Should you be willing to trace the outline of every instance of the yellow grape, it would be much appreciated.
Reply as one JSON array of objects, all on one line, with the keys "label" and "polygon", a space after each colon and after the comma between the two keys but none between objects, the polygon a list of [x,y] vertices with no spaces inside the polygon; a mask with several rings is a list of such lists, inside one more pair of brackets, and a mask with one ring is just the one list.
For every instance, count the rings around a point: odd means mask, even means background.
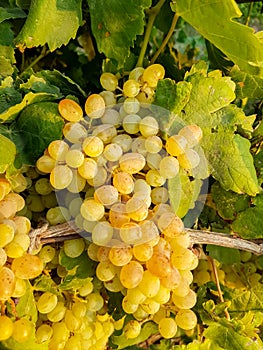
[{"label": "yellow grape", "polygon": [[78,144],[83,141],[83,140],[87,135],[87,131],[85,127],[79,123],[67,122],[64,126],[62,131],[65,138],[70,142],[74,144]]},{"label": "yellow grape", "polygon": [[4,315],[0,315],[0,341],[4,341],[8,339],[12,336],[14,329],[14,324],[10,318],[8,316]]},{"label": "yellow grape", "polygon": [[79,167],[83,164],[84,160],[84,155],[80,150],[76,149],[70,149],[66,154],[65,160],[67,165],[70,167],[74,168],[78,168]]},{"label": "yellow grape", "polygon": [[26,281],[19,278],[16,278],[15,281],[15,288],[13,294],[12,292],[12,297],[15,298],[19,298],[23,296],[26,292],[27,290],[27,286]]},{"label": "yellow grape", "polygon": [[121,226],[119,232],[121,238],[124,243],[133,245],[138,243],[142,238],[142,232],[140,227],[137,223],[131,222],[127,223],[126,223]]},{"label": "yellow grape", "polygon": [[22,318],[14,322],[14,330],[12,335],[13,339],[20,343],[22,343],[26,341],[31,335],[33,332],[34,327],[32,322],[25,318]]},{"label": "yellow grape", "polygon": [[136,320],[131,320],[127,323],[126,323],[123,329],[124,334],[127,339],[133,339],[139,336],[141,331],[141,323]]},{"label": "yellow grape", "polygon": [[135,288],[131,288],[127,289],[126,297],[128,302],[130,302],[132,304],[141,304],[147,298],[141,291],[138,287],[133,287]]},{"label": "yellow grape", "polygon": [[200,159],[199,155],[195,150],[191,149],[186,149],[184,153],[181,154],[177,156],[180,166],[183,168],[189,170],[189,169],[193,169],[198,166],[199,162],[200,164]]},{"label": "yellow grape", "polygon": [[17,209],[17,206],[15,202],[11,200],[2,199],[4,200],[0,201],[0,220],[8,219],[14,217],[16,213]]},{"label": "yellow grape", "polygon": [[73,174],[71,169],[66,165],[56,165],[52,170],[50,174],[50,182],[53,187],[58,190],[64,189],[68,186],[69,186],[73,178]]},{"label": "yellow grape", "polygon": [[177,245],[177,249],[175,249],[171,256],[171,263],[177,268],[181,270],[191,270],[192,268],[192,263],[195,258],[195,257],[194,253],[190,250],[189,249],[178,246]]},{"label": "yellow grape", "polygon": [[122,125],[124,130],[129,134],[135,134],[139,132],[139,127],[141,120],[140,116],[139,116],[136,114],[128,114],[128,115],[124,117]]},{"label": "yellow grape", "polygon": [[104,158],[111,162],[115,162],[119,160],[123,153],[121,146],[115,143],[111,143],[107,145],[106,145],[103,152],[103,156],[106,157]]},{"label": "yellow grape", "polygon": [[114,228],[119,228],[123,225],[130,222],[130,218],[127,213],[126,211],[126,207],[124,203],[116,203],[112,205],[109,211],[109,220],[111,224]]},{"label": "yellow grape", "polygon": [[12,261],[12,263],[11,267],[16,277],[23,279],[31,279],[36,277],[40,275],[43,270],[43,262],[38,256],[27,253],[25,253],[22,257],[16,258]]},{"label": "yellow grape", "polygon": [[147,242],[145,243],[144,243],[136,245],[133,246],[133,254],[136,259],[142,262],[144,262],[148,261],[151,257],[153,253],[153,249],[152,245]]},{"label": "yellow grape", "polygon": [[[177,268],[173,267],[170,273],[168,275],[161,278],[160,281],[162,285],[163,286],[170,290],[177,288],[180,286],[181,280],[182,279],[180,274]],[[188,283],[187,286],[188,288]]]},{"label": "yellow grape", "polygon": [[59,161],[64,161],[65,159],[66,153],[67,153],[69,149],[69,145],[65,142],[62,140],[55,140],[51,142],[48,147],[48,153],[54,160]]},{"label": "yellow grape", "polygon": [[62,117],[66,120],[72,122],[76,122],[80,121],[83,117],[83,112],[79,104],[76,102],[74,100],[65,98],[66,99],[61,100],[58,105],[58,109]]},{"label": "yellow grape", "polygon": [[110,124],[102,124],[95,127],[92,133],[92,136],[96,136],[100,138],[104,143],[105,144],[107,144],[111,142],[113,138],[117,135],[117,131],[114,125]]},{"label": "yellow grape", "polygon": [[37,168],[40,172],[45,173],[50,173],[53,169],[54,168],[56,163],[55,159],[52,158],[48,155],[43,155],[37,160],[36,165]]},{"label": "yellow grape", "polygon": [[94,199],[98,202],[104,205],[104,206],[108,206],[112,205],[118,201],[119,194],[117,189],[114,186],[110,185],[103,185],[95,190],[94,195]]},{"label": "yellow grape", "polygon": [[0,238],[0,247],[2,248],[4,247],[13,240],[15,234],[15,230],[13,226],[12,226],[7,223],[2,223],[4,222],[0,223],[0,233],[1,231]]},{"label": "yellow grape", "polygon": [[53,309],[47,313],[47,319],[52,322],[60,322],[64,317],[67,309],[63,302],[59,301]]},{"label": "yellow grape", "polygon": [[[126,98],[123,104],[123,109],[125,113],[132,115],[134,115],[139,112],[140,108],[140,102],[134,97],[129,97],[127,98]],[[127,129],[127,130],[125,129],[126,132],[133,134],[135,130],[134,129],[130,124],[130,126],[126,125]],[[135,121],[139,122],[140,118],[139,120],[136,116],[135,120],[133,117],[131,121]],[[135,128],[137,129],[137,122]],[[131,132],[127,131],[129,130],[133,132]]]},{"label": "yellow grape", "polygon": [[166,142],[166,149],[169,154],[169,155],[173,156],[177,156],[176,157],[185,152],[185,151],[187,147],[188,146],[187,141],[183,136],[179,135],[174,135],[170,137],[169,137]]},{"label": "yellow grape", "polygon": [[197,318],[195,313],[191,310],[179,310],[177,314],[176,315],[175,320],[178,326],[183,329],[185,330],[189,330],[194,328],[197,324]]},{"label": "yellow grape", "polygon": [[147,138],[147,137],[157,135],[157,134],[159,130],[159,125],[157,121],[154,117],[150,116],[145,116],[147,117],[142,118],[139,125],[139,128],[141,135]]},{"label": "yellow grape", "polygon": [[130,135],[124,134],[119,134],[112,139],[112,143],[115,143],[119,145],[122,149],[124,153],[129,151],[131,148],[132,143],[132,139]]},{"label": "yellow grape", "polygon": [[136,97],[140,91],[140,85],[136,80],[130,79],[123,84],[123,94],[128,97]]},{"label": "yellow grape", "polygon": [[98,94],[103,97],[106,107],[111,107],[115,105],[116,103],[116,98],[115,94],[111,91],[106,91],[108,90],[104,91],[103,91]]},{"label": "yellow grape", "polygon": [[202,130],[199,126],[195,124],[190,124],[192,125],[187,125],[182,128],[178,133],[178,134],[182,136],[186,139],[188,143],[188,147],[193,147],[197,145],[200,141],[202,138],[203,134]]},{"label": "yellow grape", "polygon": [[103,306],[104,304],[104,300],[102,296],[97,292],[92,292],[94,293],[90,293],[86,298],[86,306],[87,310],[95,312],[100,310]]},{"label": "yellow grape", "polygon": [[162,252],[154,252],[151,258],[146,262],[146,266],[149,271],[156,276],[160,277],[161,278],[168,276],[171,272],[172,271],[172,267],[170,263],[170,260],[168,256]]},{"label": "yellow grape", "polygon": [[49,292],[44,292],[40,297],[37,302],[36,305],[39,312],[43,314],[46,314],[52,311],[56,306],[58,301],[57,297],[58,296],[54,294]]},{"label": "yellow grape", "polygon": [[10,193],[6,195],[5,200],[9,201],[13,201],[16,205],[16,210],[17,212],[22,210],[23,209],[25,205],[25,201],[23,197],[17,193]]},{"label": "yellow grape", "polygon": [[105,221],[103,221],[97,223],[92,230],[92,241],[96,244],[100,246],[106,246],[109,244],[112,239],[114,231],[112,226],[109,222]]},{"label": "yellow grape", "polygon": [[163,234],[168,237],[173,238],[180,235],[184,230],[184,225],[182,221],[177,215],[172,212],[163,212],[165,213],[161,214],[158,220],[158,227]]},{"label": "yellow grape", "polygon": [[86,157],[80,167],[78,167],[78,171],[81,176],[85,179],[87,180],[92,179],[94,179],[97,174],[98,170],[98,166],[95,160],[94,159],[88,158]]},{"label": "yellow grape", "polygon": [[148,86],[152,87],[156,87],[159,80],[164,78],[165,72],[164,68],[162,65],[158,64],[153,64],[149,66],[144,70],[142,78],[143,81],[147,82]]},{"label": "yellow grape", "polygon": [[4,300],[9,299],[12,295],[15,289],[15,276],[13,271],[9,268],[5,266],[4,266],[0,268],[0,300]]},{"label": "yellow grape", "polygon": [[105,72],[101,74],[100,79],[101,86],[106,90],[109,91],[115,91],[118,85],[118,81],[117,77],[113,74],[109,72]]},{"label": "yellow grape", "polygon": [[122,172],[117,172],[117,173],[113,175],[113,183],[114,187],[118,190],[119,193],[124,194],[129,194],[133,191],[134,187],[134,181],[131,175],[125,172],[121,171]]},{"label": "yellow grape", "polygon": [[11,185],[7,179],[1,178],[0,179],[0,201],[4,199],[4,198],[11,190]]},{"label": "yellow grape", "polygon": [[151,315],[153,315],[158,312],[160,308],[160,304],[157,302],[152,298],[146,298],[140,305],[144,311]]},{"label": "yellow grape", "polygon": [[129,75],[129,79],[133,79],[137,81],[140,81],[143,73],[144,72],[144,68],[142,67],[138,67],[134,68],[134,69],[130,71]]},{"label": "yellow grape", "polygon": [[139,198],[131,197],[126,203],[126,209],[127,213],[132,220],[137,221],[142,221],[146,219],[148,215],[148,207],[144,200],[143,200]]},{"label": "yellow grape", "polygon": [[137,310],[138,306],[138,304],[134,303],[133,303],[129,300],[127,296],[125,296],[122,300],[122,308],[124,312],[128,314],[132,314]]},{"label": "yellow grape", "polygon": [[76,169],[73,169],[72,173],[73,175],[72,181],[70,183],[67,187],[67,190],[72,193],[78,193],[84,190],[84,189],[86,185],[86,179],[82,177]]},{"label": "yellow grape", "polygon": [[102,117],[104,113],[105,109],[105,103],[103,97],[98,94],[91,94],[87,99],[85,103],[85,111],[88,116],[92,119],[97,119]]},{"label": "yellow grape", "polygon": [[36,341],[36,343],[40,344],[50,340],[52,336],[53,332],[52,327],[50,325],[46,324],[41,324],[37,329],[35,333]]},{"label": "yellow grape", "polygon": [[80,208],[81,216],[82,214],[83,218],[89,221],[99,221],[104,216],[105,210],[103,204],[99,203],[93,199],[85,199]]},{"label": "yellow grape", "polygon": [[124,287],[129,289],[137,287],[141,281],[142,280],[144,271],[142,266],[139,262],[132,260],[127,264],[123,266],[122,267],[120,273],[120,277],[119,277],[121,282]]},{"label": "yellow grape", "polygon": [[119,246],[112,246],[109,252],[109,258],[112,263],[116,266],[123,266],[127,264],[132,258],[132,249],[129,247],[125,245],[119,244]]},{"label": "yellow grape", "polygon": [[172,295],[172,299],[175,305],[180,309],[188,309],[192,308],[196,304],[197,298],[196,293],[192,290],[190,288],[188,294],[182,297],[177,295],[173,293]]},{"label": "yellow grape", "polygon": [[170,299],[170,289],[169,289],[165,287],[161,284],[158,292],[153,298],[156,302],[162,305],[162,304],[166,304]]},{"label": "yellow grape", "polygon": [[117,270],[115,265],[114,265],[109,261],[101,261],[97,266],[96,271],[96,275],[100,281],[109,281],[113,279],[116,274]]},{"label": "yellow grape", "polygon": [[89,136],[85,138],[82,144],[83,150],[86,155],[90,157],[97,157],[102,154],[103,150],[104,150],[104,146],[103,142],[99,137],[95,136]]},{"label": "yellow grape", "polygon": [[0,268],[5,265],[5,264],[7,260],[7,255],[5,251],[1,246],[0,248]]},{"label": "yellow grape", "polygon": [[160,280],[157,276],[153,275],[150,271],[146,270],[145,270],[143,274],[143,277],[141,281],[138,286],[141,291],[146,297],[151,298],[155,296],[158,292],[160,287]]},{"label": "yellow grape", "polygon": [[166,178],[162,176],[158,170],[154,169],[151,169],[147,171],[145,178],[146,181],[150,186],[155,187],[163,186],[165,184]]},{"label": "yellow grape", "polygon": [[179,172],[179,163],[177,159],[177,158],[171,156],[167,156],[162,158],[159,164],[159,171],[161,175],[167,179],[170,179],[175,177]]},{"label": "yellow grape", "polygon": [[153,188],[151,192],[151,202],[155,205],[161,204],[162,203],[166,203],[169,199],[169,195],[168,190],[164,187],[155,187],[157,188]]},{"label": "yellow grape", "polygon": [[166,339],[169,339],[175,337],[177,330],[177,325],[174,319],[170,317],[162,318],[158,325],[159,331],[162,337]]}]

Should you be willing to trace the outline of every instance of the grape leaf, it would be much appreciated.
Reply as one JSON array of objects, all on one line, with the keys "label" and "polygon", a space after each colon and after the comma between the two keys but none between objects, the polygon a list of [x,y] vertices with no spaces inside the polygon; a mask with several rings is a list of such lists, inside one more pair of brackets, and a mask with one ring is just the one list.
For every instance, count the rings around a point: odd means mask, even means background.
[{"label": "grape leaf", "polygon": [[32,0],[27,18],[25,23],[15,40],[16,45],[20,51],[24,51],[25,48],[30,48],[47,44],[50,50],[53,51],[57,48],[68,43],[71,38],[75,38],[78,29],[82,22],[81,0],[70,0],[66,1],[62,0],[54,0],[44,1]]},{"label": "grape leaf", "polygon": [[232,300],[231,301],[231,304],[228,310],[236,314],[241,313],[245,313],[249,311],[259,311],[263,312],[263,299],[262,301],[263,285],[259,282],[255,287],[248,289],[250,290],[232,289],[228,288],[228,295],[229,293],[228,299]]},{"label": "grape leaf", "polygon": [[119,336],[112,336],[111,339],[112,343],[118,345],[118,350],[122,349],[126,349],[129,346],[136,345],[146,340],[152,335],[158,332],[158,326],[156,323],[152,322],[148,322],[143,325],[139,336],[135,338],[131,339],[127,339],[125,335],[126,334],[123,334]]},{"label": "grape leaf", "polygon": [[240,261],[240,254],[239,250],[233,248],[221,247],[222,246],[207,245],[206,249],[209,253],[209,256],[214,259],[224,264],[230,265],[235,263],[239,263]]},{"label": "grape leaf", "polygon": [[236,94],[239,99],[248,98],[262,99],[263,97],[263,78],[258,77],[242,71],[236,66],[235,66],[230,70],[230,75],[232,79],[236,84]]},{"label": "grape leaf", "polygon": [[45,292],[49,292],[54,294],[58,294],[58,290],[57,285],[50,276],[42,274],[34,280],[34,290],[39,291]]},{"label": "grape leaf", "polygon": [[0,23],[4,21],[9,19],[22,18],[26,17],[26,14],[21,8],[17,7],[10,8],[4,7],[0,7]]},{"label": "grape leaf", "polygon": [[262,226],[263,208],[263,195],[261,194],[254,198],[256,199],[252,203],[254,206],[247,209],[238,214],[235,220],[232,224],[232,228],[234,232],[238,233],[242,238],[246,239],[250,239],[263,238]]},{"label": "grape leaf", "polygon": [[13,64],[15,63],[14,46],[13,42],[14,38],[14,35],[11,27],[11,23],[7,22],[4,22],[0,23],[0,30],[1,34],[0,39],[0,79],[4,79],[2,78],[12,75],[14,71],[14,67]]},{"label": "grape leaf", "polygon": [[58,111],[57,103],[53,102],[38,102],[40,103],[35,103],[28,106],[23,110],[17,119],[11,126],[8,134],[12,141],[16,144],[17,150],[21,160],[25,164],[34,165],[38,157],[40,157],[51,141],[61,138],[64,122]]},{"label": "grape leaf", "polygon": [[233,18],[239,18],[242,14],[234,0],[208,0],[200,2],[199,0],[176,0],[175,9],[178,15],[182,17],[185,21],[189,23],[202,35],[217,47],[242,70],[250,74],[263,77],[263,47],[262,43],[252,28],[233,20]]},{"label": "grape leaf", "polygon": [[224,349],[238,350],[247,348],[251,350],[263,350],[263,344],[256,334],[256,329],[254,332],[254,336],[250,337],[246,335],[245,330],[242,329],[242,323],[236,325],[235,320],[229,321],[223,319],[219,319],[218,322],[215,322],[208,327],[204,332],[203,335],[207,338],[211,340],[218,346]]},{"label": "grape leaf", "polygon": [[89,5],[91,20],[92,33],[95,37],[99,52],[104,53],[106,57],[117,61],[119,66],[123,67],[125,61],[128,57],[130,52],[130,47],[133,46],[134,41],[138,35],[142,35],[144,31],[144,10],[151,6],[151,0],[142,0],[138,1],[134,0],[129,1],[123,0],[113,0],[109,1],[99,0],[87,0]]},{"label": "grape leaf", "polygon": [[13,87],[9,87],[1,88],[0,86],[0,113],[2,113],[12,106],[13,106],[20,103],[22,99],[22,94],[17,90]]},{"label": "grape leaf", "polygon": [[36,303],[34,298],[33,289],[29,281],[25,281],[27,285],[26,292],[21,298],[20,297],[18,303],[16,306],[16,310],[19,317],[26,317],[35,323],[37,321],[38,317],[38,312],[36,307]]},{"label": "grape leaf", "polygon": [[6,137],[2,135],[0,130],[0,174],[5,172],[8,167],[13,164],[15,159],[16,153],[16,149],[15,144]]}]

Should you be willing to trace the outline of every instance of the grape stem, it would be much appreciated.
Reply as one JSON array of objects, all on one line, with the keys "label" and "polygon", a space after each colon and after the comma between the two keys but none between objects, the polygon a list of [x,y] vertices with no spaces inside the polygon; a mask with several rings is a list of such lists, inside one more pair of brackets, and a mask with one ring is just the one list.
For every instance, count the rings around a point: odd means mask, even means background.
[{"label": "grape stem", "polygon": [[142,44],[141,49],[136,66],[137,67],[143,67],[143,62],[144,58],[147,48],[151,33],[152,29],[155,19],[164,3],[165,3],[165,0],[159,0],[159,1],[155,6],[150,9],[149,8],[148,15],[149,13],[148,21],[145,32],[144,37],[143,43]]},{"label": "grape stem", "polygon": [[[218,292],[218,297],[219,295],[220,302],[224,303],[224,299],[220,284],[217,268],[216,264],[215,263],[214,259],[209,256],[207,258],[210,262],[212,267],[212,271],[214,276],[215,281]],[[227,320],[230,320],[230,315],[226,307],[224,310],[225,315]]]},{"label": "grape stem", "polygon": [[150,64],[154,64],[157,59],[162,52],[169,41],[173,33],[179,18],[179,17],[175,12],[172,23],[168,32],[166,36],[162,42],[159,48],[156,52],[152,58],[150,62]]},{"label": "grape stem", "polygon": [[[214,232],[210,231],[189,229],[187,227],[186,231],[189,235],[191,240],[191,245],[198,244],[208,244],[227,247],[250,252],[256,255],[263,255],[263,239],[248,240],[242,239],[237,237],[238,235],[234,233],[231,235],[223,233]],[[31,252],[39,248],[41,245],[50,243],[61,242],[72,239],[79,238],[80,236],[85,237],[86,233],[77,228],[72,221],[61,224],[53,226],[49,226],[45,222],[42,227],[36,229],[32,229],[29,235],[31,240],[31,244],[29,250]]]}]

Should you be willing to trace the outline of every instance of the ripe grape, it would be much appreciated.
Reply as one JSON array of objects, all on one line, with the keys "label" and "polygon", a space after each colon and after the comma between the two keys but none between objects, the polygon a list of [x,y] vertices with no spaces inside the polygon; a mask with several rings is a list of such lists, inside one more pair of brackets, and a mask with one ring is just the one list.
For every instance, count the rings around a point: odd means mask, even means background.
[{"label": "ripe grape", "polygon": [[49,292],[44,292],[40,297],[37,302],[36,304],[37,308],[40,313],[46,314],[50,312],[56,307],[58,301],[57,297],[58,296],[54,294]]},{"label": "ripe grape", "polygon": [[181,167],[188,170],[191,169],[195,169],[193,168],[197,167],[200,162],[200,158],[198,154],[195,150],[191,149],[186,149],[185,152],[179,155],[178,156],[178,160]]},{"label": "ripe grape", "polygon": [[184,225],[182,221],[177,215],[172,212],[163,212],[165,213],[161,214],[158,220],[158,227],[163,234],[168,237],[172,238],[181,235],[184,230]]},{"label": "ripe grape", "polygon": [[132,143],[132,139],[130,135],[124,134],[119,134],[112,139],[112,143],[115,143],[119,145],[122,149],[124,153],[129,151],[131,148]]},{"label": "ripe grape", "polygon": [[157,136],[153,135],[154,136],[148,136],[145,141],[145,148],[147,152],[152,153],[159,153],[161,151],[163,144],[161,138]]},{"label": "ripe grape", "polygon": [[140,227],[137,223],[131,222],[127,223],[126,223],[121,226],[119,232],[121,238],[124,243],[133,245],[134,244],[138,243],[141,240],[142,236],[142,232]]},{"label": "ripe grape", "polygon": [[41,273],[43,269],[43,262],[38,256],[26,253],[21,257],[17,258],[15,258],[12,262],[12,263],[11,267],[16,277],[23,279],[31,279],[36,277],[41,274]]},{"label": "ripe grape", "polygon": [[157,188],[153,188],[153,190],[151,192],[151,202],[156,205],[163,203],[166,203],[169,199],[169,195],[168,190],[164,187],[155,187]]},{"label": "ripe grape", "polygon": [[120,158],[119,163],[120,169],[124,172],[131,174],[135,174],[141,171],[144,167],[146,162],[144,156],[139,153],[126,153]]},{"label": "ripe grape", "polygon": [[197,324],[197,318],[195,313],[191,310],[179,310],[176,315],[175,320],[178,326],[183,329],[185,330],[189,330],[194,328]]},{"label": "ripe grape", "polygon": [[133,303],[129,300],[127,296],[125,296],[122,300],[122,308],[124,312],[128,314],[132,314],[137,310],[138,306],[138,304],[134,303]]},{"label": "ripe grape", "polygon": [[158,325],[158,328],[160,333],[163,338],[168,339],[173,338],[176,334],[177,330],[177,326],[176,322],[173,318],[169,317],[168,317],[161,319]]},{"label": "ripe grape", "polygon": [[109,206],[117,202],[118,200],[118,195],[119,197],[118,191],[114,186],[110,185],[105,185],[96,189],[94,193],[94,199],[105,206]]},{"label": "ripe grape", "polygon": [[125,112],[126,113],[130,115],[134,115],[139,112],[140,108],[140,102],[134,97],[130,97],[126,98],[123,104],[123,109]]},{"label": "ripe grape", "polygon": [[124,326],[123,331],[124,333],[126,338],[129,339],[133,339],[139,336],[141,331],[141,323],[136,320],[131,320]]},{"label": "ripe grape", "polygon": [[136,304],[138,305],[142,303],[147,298],[141,291],[138,287],[133,287],[135,288],[131,288],[127,289],[127,292],[126,297],[127,301],[131,303],[132,304]]},{"label": "ripe grape", "polygon": [[40,344],[50,340],[52,336],[53,332],[53,330],[51,326],[47,324],[41,324],[37,329],[35,333],[36,341],[36,343]]},{"label": "ripe grape", "polygon": [[66,99],[61,100],[58,105],[58,109],[62,117],[66,120],[72,122],[76,122],[80,121],[83,117],[83,112],[79,104],[73,100],[65,98]]},{"label": "ripe grape", "polygon": [[75,258],[81,255],[83,252],[85,248],[85,243],[83,239],[81,238],[77,238],[79,239],[73,239],[66,241],[64,241],[63,248],[66,255],[71,258]]},{"label": "ripe grape", "polygon": [[142,118],[139,125],[139,129],[142,136],[147,137],[145,138],[152,136],[157,135],[157,134],[159,130],[159,126],[157,121],[154,117],[150,116],[145,116],[147,117]]},{"label": "ripe grape", "polygon": [[87,135],[87,131],[85,127],[79,123],[75,123],[69,122],[65,124],[62,131],[65,138],[70,142],[74,144],[77,144],[81,142]]},{"label": "ripe grape", "polygon": [[65,313],[64,321],[67,328],[70,332],[74,332],[80,329],[81,325],[81,319],[80,319],[73,314],[72,310],[67,309]]},{"label": "ripe grape", "polygon": [[104,300],[102,296],[98,293],[96,292],[92,292],[94,293],[90,293],[86,298],[86,306],[87,310],[92,311],[98,311],[102,308],[104,304]]},{"label": "ripe grape", "polygon": [[188,309],[192,308],[196,304],[197,298],[196,293],[192,290],[190,288],[188,294],[182,297],[177,295],[173,293],[172,295],[172,299],[175,305],[180,309]]},{"label": "ripe grape", "polygon": [[116,103],[116,97],[112,91],[103,91],[98,94],[102,97],[103,97],[104,101],[106,106],[114,106]]},{"label": "ripe grape", "polygon": [[65,159],[66,153],[67,153],[69,149],[69,145],[65,142],[62,140],[55,140],[51,142],[48,147],[48,153],[54,160],[59,161],[64,161]]},{"label": "ripe grape", "polygon": [[140,91],[140,85],[136,80],[130,79],[123,84],[123,91],[124,95],[131,98],[132,97],[136,97],[136,96]]},{"label": "ripe grape", "polygon": [[78,168],[79,167],[83,164],[84,160],[84,155],[80,150],[76,149],[70,149],[66,154],[65,160],[67,165],[70,167],[74,168]]},{"label": "ripe grape", "polygon": [[[87,180],[90,179],[94,179],[97,174],[98,170],[98,166],[95,160],[90,158],[88,158],[86,157],[80,167],[78,167],[78,171],[81,176],[85,179]],[[68,186],[70,183],[67,185]],[[56,188],[55,185],[54,187]]]},{"label": "ripe grape", "polygon": [[109,258],[113,265],[114,264],[116,266],[123,266],[129,263],[129,262],[132,258],[132,249],[129,247],[125,245],[119,244],[119,246],[112,246],[109,252]]},{"label": "ripe grape", "polygon": [[5,300],[11,297],[15,289],[15,276],[13,271],[9,268],[5,266],[4,266],[0,268],[0,300]]},{"label": "ripe grape", "polygon": [[32,322],[25,318],[21,318],[21,319],[15,321],[13,325],[14,325],[14,328],[12,336],[14,340],[15,340],[20,343],[22,343],[26,341],[31,335],[33,332],[34,327],[33,322]]},{"label": "ripe grape", "polygon": [[47,313],[47,319],[53,323],[56,322],[60,322],[64,317],[67,309],[65,305],[64,306],[64,302],[60,301],[59,301],[53,309]]},{"label": "ripe grape", "polygon": [[148,207],[146,203],[143,199],[133,197],[127,201],[126,204],[126,209],[127,213],[132,220],[137,221],[142,221],[146,219],[148,215]]},{"label": "ripe grape", "polygon": [[146,270],[145,270],[143,274],[143,277],[141,281],[138,286],[141,291],[146,297],[151,298],[155,296],[158,292],[160,287],[160,280],[157,276],[153,275],[150,271]]},{"label": "ripe grape", "polygon": [[118,111],[112,108],[107,108],[104,113],[102,117],[101,118],[101,122],[104,124],[111,124],[117,127],[121,125],[121,117]]},{"label": "ripe grape", "polygon": [[47,219],[50,225],[56,225],[64,223],[70,220],[71,215],[70,214],[68,209],[64,207],[60,207],[56,206],[56,207],[51,208],[47,211],[46,215],[46,219]]},{"label": "ripe grape", "polygon": [[132,260],[127,264],[122,267],[120,273],[120,280],[122,284],[124,287],[129,289],[137,287],[141,281],[142,280],[144,271],[142,266],[139,262]]},{"label": "ripe grape", "polygon": [[144,311],[151,315],[153,315],[158,312],[158,311],[160,308],[160,304],[157,302],[152,298],[146,298],[140,305]]},{"label": "ripe grape", "polygon": [[146,181],[150,186],[155,187],[159,187],[164,185],[166,180],[166,178],[162,176],[158,170],[154,169],[150,169],[146,174],[146,178],[145,176]]},{"label": "ripe grape", "polygon": [[101,118],[103,115],[105,111],[105,103],[103,97],[98,94],[91,94],[87,99],[85,103],[85,111],[88,116],[92,119],[94,119]]},{"label": "ripe grape", "polygon": [[2,248],[4,247],[13,240],[15,232],[15,228],[7,223],[0,223],[0,233],[1,231],[0,238],[0,247]]},{"label": "ripe grape", "polygon": [[143,81],[147,82],[148,86],[152,87],[156,87],[159,80],[164,78],[165,72],[164,68],[162,65],[158,64],[153,64],[149,66],[144,70],[143,75],[142,77]]},{"label": "ripe grape", "polygon": [[151,257],[153,253],[153,249],[152,245],[147,242],[145,243],[138,244],[133,246],[133,254],[135,258],[139,261],[144,262],[148,261]]},{"label": "ripe grape", "polygon": [[4,341],[8,339],[12,336],[14,329],[14,324],[10,318],[8,316],[4,315],[0,315],[0,341]]},{"label": "ripe grape", "polygon": [[159,164],[159,171],[161,175],[167,179],[170,179],[175,177],[179,172],[179,163],[177,159],[177,158],[171,156],[167,156],[163,158],[162,158]]},{"label": "ripe grape", "polygon": [[5,265],[7,259],[7,255],[5,251],[1,246],[0,249],[0,268]]},{"label": "ripe grape", "polygon": [[69,186],[73,178],[73,174],[71,169],[66,165],[57,165],[51,170],[50,177],[50,182],[53,187],[58,190],[63,189],[64,189],[68,186]]},{"label": "ripe grape", "polygon": [[82,204],[80,208],[81,216],[82,214],[83,218],[89,221],[99,221],[104,216],[105,210],[103,204],[99,203],[93,199],[85,199]]},{"label": "ripe grape", "polygon": [[103,221],[97,223],[92,230],[92,242],[100,246],[107,246],[110,242],[112,240],[113,234],[113,229],[112,225],[108,222],[107,221]]},{"label": "ripe grape", "polygon": [[124,130],[128,133],[131,134],[135,134],[139,132],[139,127],[141,119],[137,114],[128,114],[128,115],[124,117],[122,125]]},{"label": "ripe grape", "polygon": [[106,90],[109,91],[115,91],[118,85],[118,81],[117,77],[113,74],[108,72],[105,72],[101,74],[100,79],[101,86]]},{"label": "ripe grape", "polygon": [[97,157],[102,154],[104,147],[103,141],[98,137],[96,136],[89,136],[85,138],[82,144],[83,150],[87,156],[92,157]]},{"label": "ripe grape", "polygon": [[191,125],[187,125],[182,128],[178,133],[178,135],[184,136],[187,141],[188,145],[190,148],[195,146],[199,143],[202,138],[203,134],[202,129],[197,125],[193,124]]},{"label": "ripe grape", "polygon": [[102,124],[95,127],[92,133],[92,136],[96,136],[98,137],[106,144],[110,143],[113,138],[117,135],[117,131],[114,125],[110,124]]},{"label": "ripe grape", "polygon": [[109,211],[109,220],[111,224],[114,228],[119,228],[123,225],[130,222],[130,218],[127,213],[126,211],[126,207],[124,203],[116,203],[112,205]]},{"label": "ripe grape", "polygon": [[134,189],[134,181],[132,176],[128,173],[120,171],[113,175],[113,184],[114,186],[120,194],[130,194]]},{"label": "ripe grape", "polygon": [[169,137],[166,142],[166,149],[170,156],[178,156],[183,153],[184,153],[186,149],[188,146],[187,140],[182,136],[180,135],[174,135],[170,137]]}]

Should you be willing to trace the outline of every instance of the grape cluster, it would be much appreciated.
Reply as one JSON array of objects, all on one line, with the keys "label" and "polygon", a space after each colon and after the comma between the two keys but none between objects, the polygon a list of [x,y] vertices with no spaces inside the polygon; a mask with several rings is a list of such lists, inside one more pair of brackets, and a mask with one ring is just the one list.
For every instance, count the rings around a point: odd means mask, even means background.
[{"label": "grape cluster", "polygon": [[[15,304],[14,300],[23,296],[26,292],[27,284],[27,280],[34,279],[42,273],[43,267],[43,262],[38,256],[27,253],[30,243],[29,233],[31,228],[30,220],[24,216],[16,214],[24,208],[25,202],[23,197],[17,193],[13,192],[10,182],[5,177],[1,177],[0,180],[0,303],[2,312],[0,318],[0,341],[9,339],[11,337],[18,342],[23,342],[28,339],[33,332],[34,324],[26,318],[20,318],[16,317]],[[8,312],[8,305],[12,305],[13,312]]]},{"label": "grape cluster", "polygon": [[[158,324],[161,335],[166,338],[174,337],[177,331],[177,326],[187,331],[194,329],[197,322],[196,314],[190,309],[196,304],[196,295],[190,286],[193,280],[192,270],[198,265],[198,257],[189,249],[190,241],[182,221],[174,212],[169,202],[169,193],[167,189],[167,182],[178,175],[180,171],[190,171],[199,165],[200,159],[196,148],[202,137],[202,130],[196,125],[188,125],[180,128],[177,134],[164,135],[159,127],[159,123],[151,108],[151,104],[158,81],[164,78],[164,70],[161,65],[155,64],[145,69],[135,68],[124,83],[121,90],[117,77],[111,73],[103,73],[100,79],[103,89],[102,93],[89,95],[84,106],[85,114],[77,102],[68,98],[61,100],[58,106],[60,114],[65,120],[63,131],[64,139],[51,142],[44,154],[36,163],[36,169],[41,174],[47,174],[51,187],[55,190],[59,205],[47,210],[46,217],[51,226],[66,221],[73,220],[85,239],[81,238],[73,241],[65,242],[63,248],[66,254],[71,257],[79,256],[87,249],[88,256],[97,263],[96,278],[103,283],[102,288],[110,292],[119,292],[123,294],[122,307],[125,313],[133,316],[133,320],[124,323],[123,332],[127,338],[136,338],[139,334],[143,323],[150,319]],[[41,189],[40,180],[48,186],[45,178],[38,180]]]}]

